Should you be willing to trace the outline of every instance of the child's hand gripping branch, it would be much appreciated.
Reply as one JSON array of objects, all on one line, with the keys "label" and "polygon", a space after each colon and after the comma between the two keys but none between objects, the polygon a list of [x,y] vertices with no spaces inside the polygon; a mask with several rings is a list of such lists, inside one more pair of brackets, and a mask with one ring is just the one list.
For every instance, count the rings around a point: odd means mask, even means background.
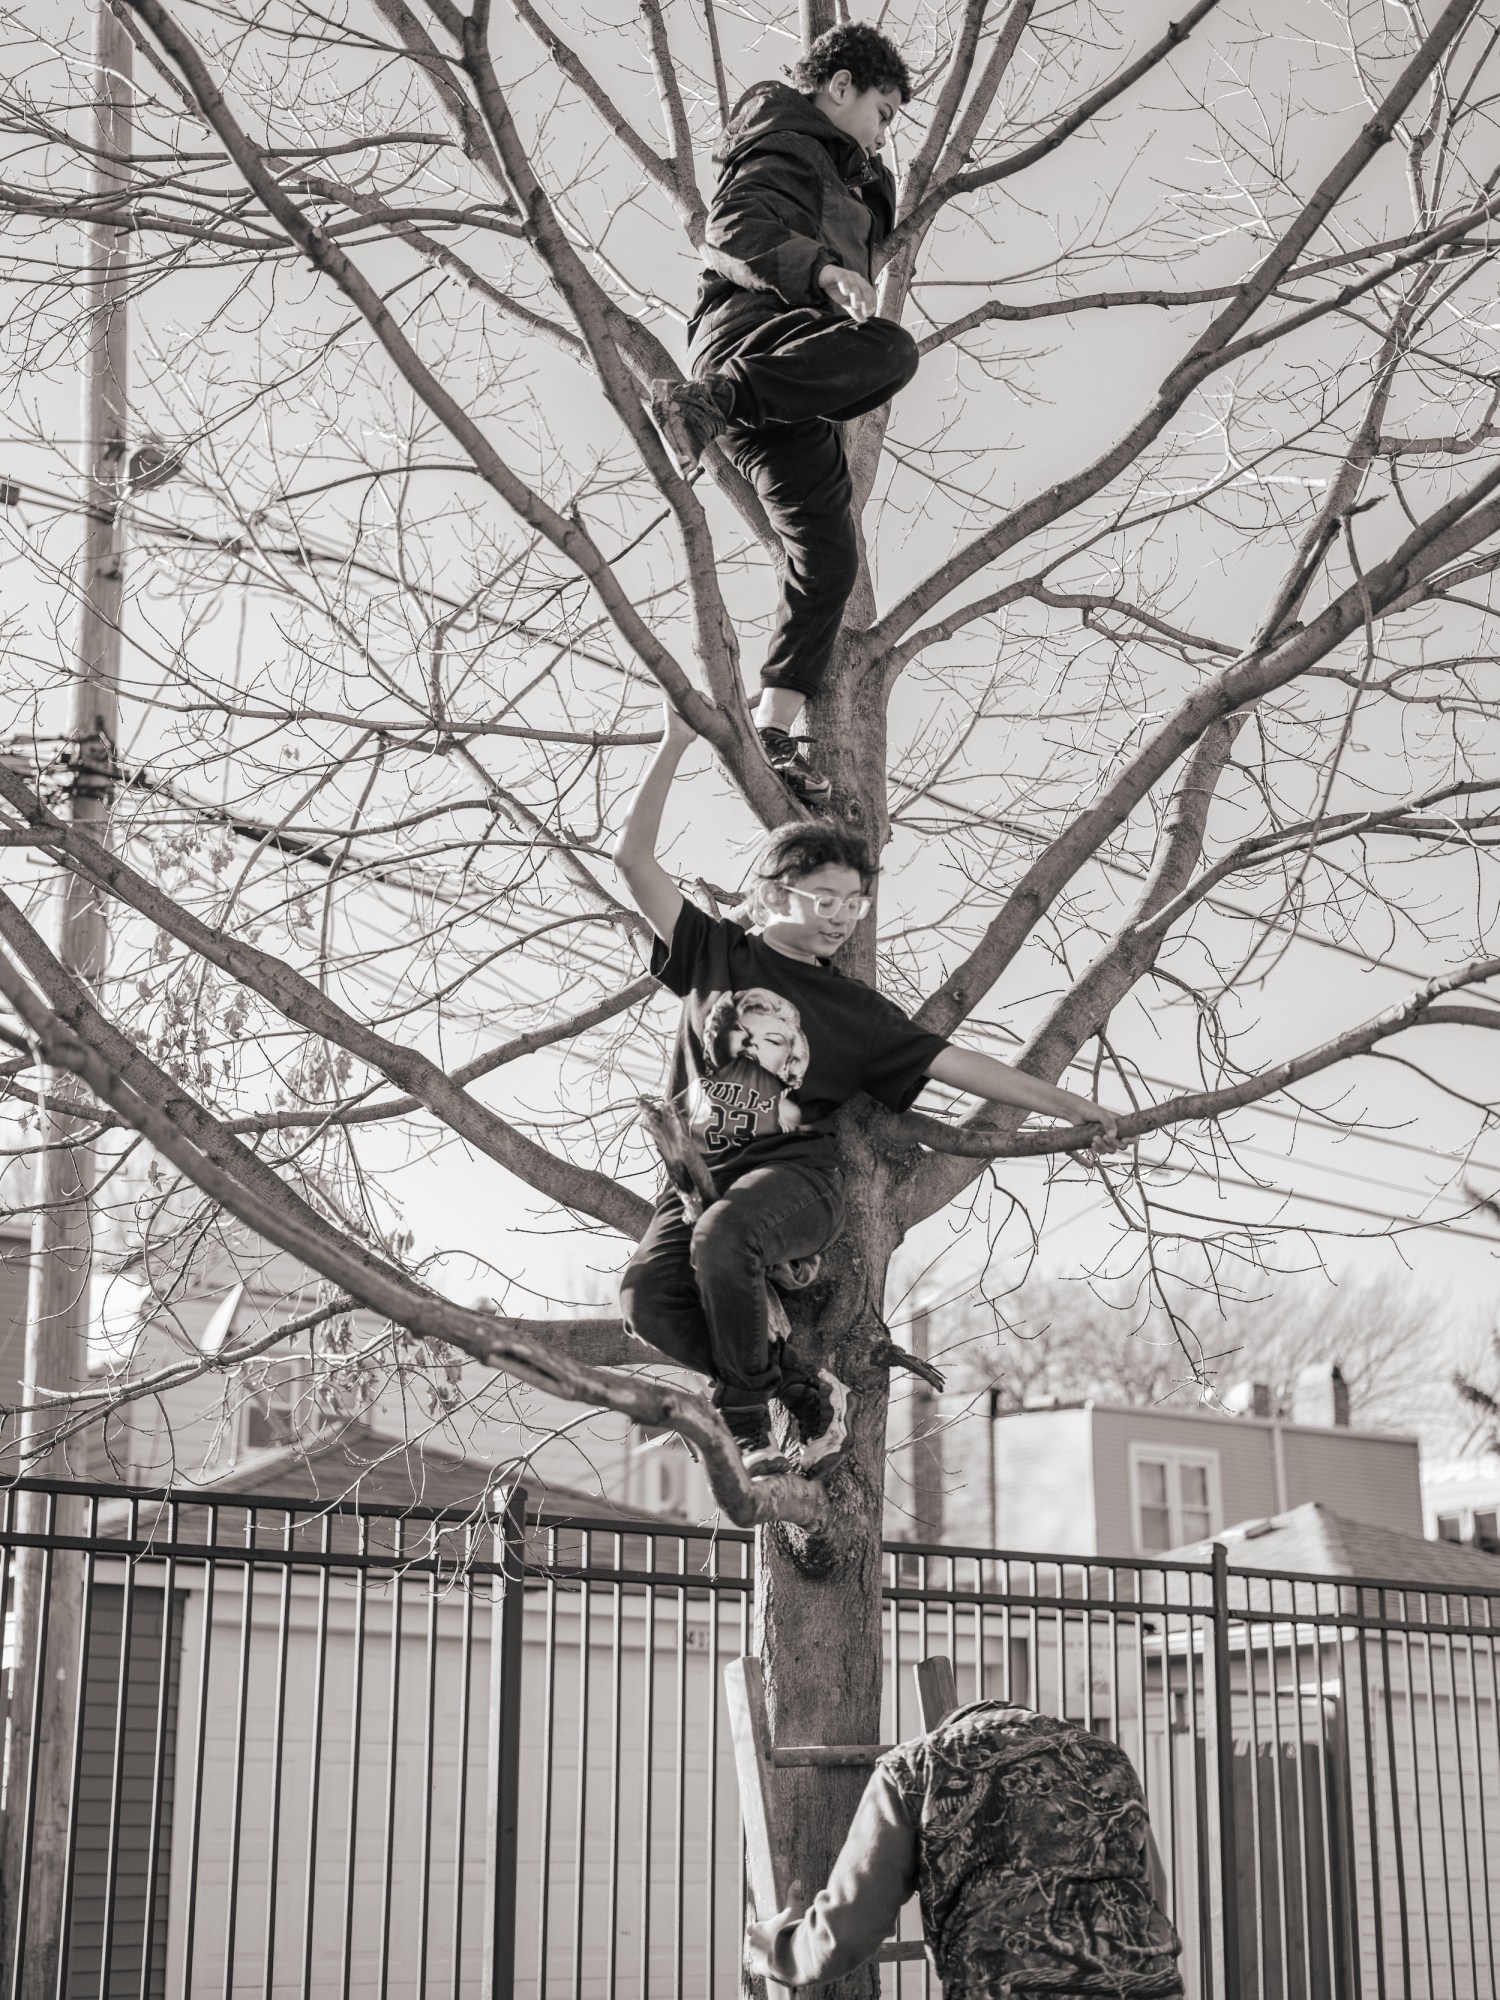
[{"label": "child's hand gripping branch", "polygon": [[891,1001],[830,963],[870,910],[875,869],[865,841],[841,820],[797,821],[769,833],[752,868],[750,891],[739,921],[709,916],[687,901],[655,854],[664,804],[693,730],[666,704],[663,739],[628,812],[613,855],[628,893],[657,936],[650,969],[683,1002],[668,1088],[681,1107],[720,1197],[689,1225],[674,1190],[667,1189],[621,1281],[622,1312],[631,1330],[715,1382],[715,1399],[752,1472],[786,1471],[791,1461],[772,1447],[768,1401],[778,1399],[796,1424],[803,1471],[825,1470],[846,1448],[848,1388],[828,1369],[813,1370],[769,1334],[766,1272],[777,1264],[818,1255],[838,1234],[844,1215],[844,1178],[834,1127],[839,1108],[861,1090],[897,1113],[908,1108],[931,1076],[995,1101],[1097,1124],[1112,1138],[1113,1113],[915,1026]]}]

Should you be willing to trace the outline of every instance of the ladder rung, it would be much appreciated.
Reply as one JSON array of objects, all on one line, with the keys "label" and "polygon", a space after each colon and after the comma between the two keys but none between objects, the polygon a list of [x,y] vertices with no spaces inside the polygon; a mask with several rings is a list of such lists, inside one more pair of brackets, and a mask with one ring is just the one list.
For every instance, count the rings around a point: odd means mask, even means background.
[{"label": "ladder rung", "polygon": [[921,1940],[888,1940],[881,1947],[877,1955],[878,1962],[910,1961],[926,1958],[926,1949]]},{"label": "ladder rung", "polygon": [[773,1748],[771,1761],[776,1768],[815,1767],[834,1768],[869,1766],[894,1746],[887,1744],[861,1745],[794,1745]]}]

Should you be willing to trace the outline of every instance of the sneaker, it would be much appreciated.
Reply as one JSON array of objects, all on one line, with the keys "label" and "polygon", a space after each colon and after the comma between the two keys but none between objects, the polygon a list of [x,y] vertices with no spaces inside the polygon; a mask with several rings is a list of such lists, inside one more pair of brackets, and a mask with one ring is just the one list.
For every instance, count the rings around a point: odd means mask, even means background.
[{"label": "sneaker", "polygon": [[728,417],[708,384],[694,379],[678,382],[661,377],[651,383],[650,415],[665,439],[685,479],[693,474],[707,445],[727,427]]},{"label": "sneaker", "polygon": [[848,1414],[851,1392],[849,1386],[824,1367],[817,1373],[818,1395],[816,1410],[810,1402],[794,1413],[802,1444],[798,1468],[806,1477],[829,1470],[846,1455],[850,1445]]},{"label": "sneaker", "polygon": [[805,752],[797,745],[808,742],[807,738],[795,738],[788,732],[773,725],[757,729],[767,760],[789,790],[806,804],[817,806],[826,802],[832,791],[831,781],[813,765]]},{"label": "sneaker", "polygon": [[799,1291],[807,1288],[817,1280],[821,1270],[821,1254],[815,1254],[809,1257],[790,1259],[768,1267],[767,1275],[772,1285],[781,1290]]},{"label": "sneaker", "polygon": [[742,1461],[748,1475],[751,1479],[787,1475],[797,1469],[791,1457],[773,1442],[768,1441],[749,1446],[741,1446]]}]

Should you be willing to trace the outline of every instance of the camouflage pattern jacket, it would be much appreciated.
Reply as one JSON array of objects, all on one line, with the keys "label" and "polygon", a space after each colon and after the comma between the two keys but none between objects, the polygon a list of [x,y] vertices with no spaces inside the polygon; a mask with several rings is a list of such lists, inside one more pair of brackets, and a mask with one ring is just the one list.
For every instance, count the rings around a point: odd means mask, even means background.
[{"label": "camouflage pattern jacket", "polygon": [[882,1759],[917,1834],[918,1883],[925,1937],[947,2000],[1033,2000],[1033,1996],[1111,1996],[1111,2000],[1165,2000],[1184,1991],[1176,1963],[1180,1941],[1152,1891],[1148,1822],[1138,1777],[1122,1749],[1078,1725],[1005,1703],[983,1702],[956,1711],[928,1736],[898,1747]]},{"label": "camouflage pattern jacket", "polygon": [[1176,1932],[1160,1906],[1164,1894],[1138,1780],[1123,1750],[1079,1726],[1009,1704],[983,1702],[955,1711],[933,1733],[893,1749],[878,1762],[827,1885],[801,1919],[780,1927],[764,1956],[752,1948],[749,1968],[792,1987],[835,1979],[874,1956],[913,1890],[920,1894],[926,1944],[947,2000],[1176,2000],[1182,1993]]}]

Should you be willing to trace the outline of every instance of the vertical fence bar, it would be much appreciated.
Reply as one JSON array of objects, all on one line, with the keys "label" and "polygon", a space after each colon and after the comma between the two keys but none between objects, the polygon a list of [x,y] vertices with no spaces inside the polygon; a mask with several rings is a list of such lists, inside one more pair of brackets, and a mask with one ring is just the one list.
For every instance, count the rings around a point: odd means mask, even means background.
[{"label": "vertical fence bar", "polygon": [[[340,1982],[341,2000],[350,2000],[353,1965],[353,1942],[358,1846],[358,1826],[363,1736],[364,1661],[368,1598],[368,1568],[362,1559],[356,1571],[355,1602],[352,1635],[350,1737]],[[361,1559],[369,1556],[368,1518],[359,1516],[356,1531],[356,1553]]]},{"label": "vertical fence bar", "polygon": [[241,1620],[241,1646],[236,1698],[235,1754],[231,1790],[231,1826],[227,1875],[227,1904],[224,1953],[223,1992],[232,1995],[235,1984],[234,1969],[237,1939],[239,1883],[248,1723],[248,1713],[256,1567],[252,1559],[258,1528],[258,1515],[253,1506],[246,1514]]},{"label": "vertical fence bar", "polygon": [[[204,1780],[217,1577],[218,1506],[211,1506],[207,1512],[203,1594],[201,1618],[198,1697],[195,1724],[188,1881],[197,1882],[201,1849]],[[189,1896],[184,1931],[183,2000],[191,2000],[194,1972],[196,1940],[196,1896]]]},{"label": "vertical fence bar", "polygon": [[[31,1876],[40,1764],[40,1727],[48,1645],[48,1633],[54,1560],[51,1545],[43,1549],[39,1587],[41,1600],[36,1642],[41,1669],[31,1676],[31,1711],[27,1736],[27,1765],[23,1784],[18,1786],[24,1814],[19,1875],[19,1900],[11,1927],[13,1952],[10,2000],[20,2000],[25,1963]],[[56,1495],[49,1495],[44,1519],[49,1540],[55,1529],[57,1510]],[[12,1666],[12,1687],[16,1685],[19,1669]]]},{"label": "vertical fence bar", "polygon": [[[685,1940],[685,1828],[686,1820],[687,1628],[688,1606],[685,1584],[676,1593],[677,1617],[676,1639],[677,1645],[676,1676],[677,1719],[674,1740],[676,1764],[674,1803],[674,1931],[673,1986],[674,2000],[684,2000]],[[677,1547],[679,1573],[685,1568],[687,1544],[679,1540]]]},{"label": "vertical fence bar", "polygon": [[[101,1931],[99,2000],[109,2000],[118,1885],[120,1844],[131,1684],[130,1671],[133,1646],[137,1567],[127,1562],[122,1595],[109,1810],[106,1839],[106,1866]],[[66,1875],[72,1875],[82,1762],[82,1739],[86,1716],[85,1688],[88,1664],[89,1601],[95,1588],[96,1556],[92,1549],[85,1559],[85,1604],[80,1652],[73,1790],[69,1805]],[[71,1928],[71,1882],[62,1904],[64,1933],[59,1943],[59,2000],[67,1991],[64,1971]],[[91,1527],[97,1532],[98,1501],[91,1502]],[[131,1504],[131,1526],[133,1530],[138,1507]]]},{"label": "vertical fence bar", "polygon": [[[612,1587],[610,1732],[611,1772],[609,1798],[605,2000],[616,2000],[617,1986],[619,1912],[619,1865],[621,1792],[623,1674],[624,1666],[623,1643],[624,1600],[622,1584],[617,1580]],[[624,1568],[624,1537],[617,1533],[613,1537],[616,1570]],[[704,1990],[711,1992],[711,1982]]]},{"label": "vertical fence bar", "polygon": [[472,1674],[474,1647],[474,1572],[475,1534],[472,1525],[465,1525],[464,1570],[458,1582],[462,1593],[459,1669],[460,1674],[455,1817],[455,1852],[451,1930],[451,2000],[460,2000],[463,1981],[463,1944],[472,1699]]},{"label": "vertical fence bar", "polygon": [[1223,2000],[1242,2000],[1238,1849],[1234,1777],[1233,1708],[1231,1681],[1227,1551],[1223,1543],[1215,1540],[1211,1549],[1211,1606],[1214,1663],[1221,1913],[1220,1936],[1223,1961]]},{"label": "vertical fence bar", "polygon": [[436,1524],[428,1524],[427,1553],[432,1566],[428,1573],[425,1631],[425,1660],[421,1812],[415,1978],[415,2000],[426,2000],[428,1974],[430,1881],[432,1866],[433,1799],[435,1759],[436,1707],[436,1680],[438,1649],[438,1616],[441,1557],[441,1542]]},{"label": "vertical fence bar", "polygon": [[[167,1727],[176,1650],[174,1644],[177,1559],[175,1552],[166,1559],[162,1592],[162,1627],[159,1654],[144,1901],[145,1915],[138,2000],[149,2000],[155,1941],[155,1928],[166,1773]],[[168,1508],[168,1542],[175,1545],[179,1538],[179,1510],[174,1502]]]},{"label": "vertical fence bar", "polygon": [[379,2000],[388,2000],[389,1986],[396,1808],[399,1766],[399,1724],[402,1675],[402,1633],[404,1602],[404,1523],[397,1521],[396,1528],[393,1571],[387,1700],[387,1748],[382,1851],[380,1945],[377,1989]]},{"label": "vertical fence bar", "polygon": [[[76,1664],[73,1755],[63,1856],[63,1876],[60,1906],[64,1916],[63,1935],[58,1941],[57,1964],[57,2000],[64,2000],[68,1987],[72,1910],[77,1843],[77,1813],[80,1800],[87,1707],[87,1673],[92,1634],[97,1560],[92,1549],[82,1560],[84,1573],[78,1654]],[[111,1837],[106,1884],[106,1908],[112,1908],[115,1848]],[[90,1527],[97,1528],[97,1501],[90,1509]],[[105,1963],[108,1958],[108,1917],[105,1930]],[[112,1797],[118,1798],[118,1774],[112,1785]]]},{"label": "vertical fence bar", "polygon": [[[489,1921],[482,1989],[484,2000],[512,2000],[515,1984],[523,1654],[524,1650],[525,1490],[517,1485],[506,1494],[497,1514],[492,1540],[489,1732],[489,1797],[486,1887]],[[538,1991],[542,1987],[546,1969],[539,1968]],[[545,1895],[545,1855],[541,1880]]]},{"label": "vertical fence bar", "polygon": [[[302,2000],[311,2000],[313,1981],[320,1801],[322,1777],[324,1717],[332,1571],[331,1562],[324,1560],[319,1570],[310,1730],[311,1745],[306,1843],[307,1847],[303,1900]],[[326,1558],[332,1555],[334,1516],[325,1511],[320,1524],[319,1551]]]},{"label": "vertical fence bar", "polygon": [[656,1631],[655,1538],[649,1538],[646,1566],[652,1579],[646,1586],[643,1640],[644,1711],[643,1716],[643,1768],[641,1838],[641,1907],[639,1964],[639,2000],[650,2000],[650,1967],[652,1860],[651,1846],[653,1817],[655,1724],[655,1635]]},{"label": "vertical fence bar", "polygon": [[[574,2000],[582,2000],[584,1983],[585,1920],[587,1859],[588,1759],[591,1708],[589,1662],[592,1640],[592,1586],[585,1576],[579,1587],[577,1626],[578,1638],[578,1712],[574,1860],[574,1916],[572,1930]],[[593,1534],[587,1530],[580,1534],[580,1567],[586,1570],[592,1568]]]},{"label": "vertical fence bar", "polygon": [[269,1807],[266,1912],[265,1919],[266,1937],[263,2000],[273,2000],[275,1983],[276,1930],[278,1917],[283,1774],[285,1766],[286,1693],[291,1624],[292,1580],[291,1556],[296,1516],[289,1510],[284,1519],[282,1546],[288,1559],[282,1567],[277,1629],[277,1644],[271,1731],[272,1768]]}]

